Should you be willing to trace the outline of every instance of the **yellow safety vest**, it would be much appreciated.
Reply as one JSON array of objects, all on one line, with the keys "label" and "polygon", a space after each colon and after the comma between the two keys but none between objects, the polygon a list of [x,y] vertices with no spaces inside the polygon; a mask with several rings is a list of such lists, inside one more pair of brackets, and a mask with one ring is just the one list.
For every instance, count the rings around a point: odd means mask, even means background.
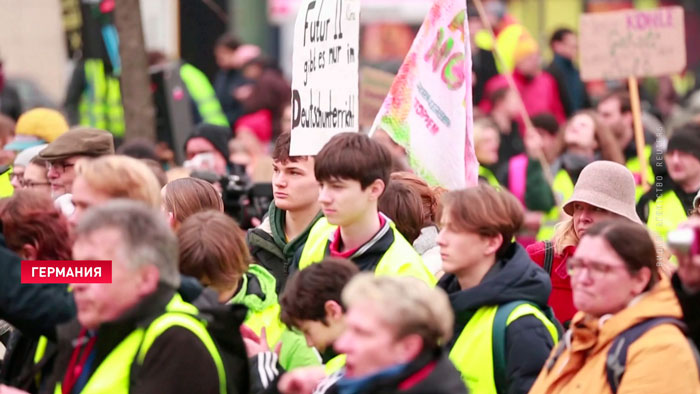
[{"label": "yellow safety vest", "polygon": [[[636,201],[638,201],[645,192],[643,184],[644,181],[651,185],[655,184],[655,175],[653,171],[652,165],[650,163],[652,152],[652,148],[650,145],[646,145],[644,149],[644,155],[646,158],[647,164],[647,168],[645,172],[645,179],[640,185],[636,185],[635,189],[635,193]],[[639,174],[641,165],[640,164],[637,156],[635,156],[626,161],[626,167],[634,174]]]},{"label": "yellow safety vest", "polygon": [[[466,325],[450,351],[449,358],[460,372],[465,383],[471,393],[488,394],[497,394],[494,375],[493,336],[493,328],[498,306],[485,306],[478,309]],[[558,334],[557,327],[547,318],[543,312],[531,304],[525,303],[519,305],[511,312],[506,321],[506,326],[521,317],[528,315],[532,315],[542,322],[551,335],[555,346],[558,340]]]},{"label": "yellow safety vest", "polygon": [[180,76],[187,88],[188,93],[195,103],[203,123],[211,124],[228,127],[229,123],[223,111],[219,101],[211,84],[205,74],[191,64],[185,63],[180,66]]},{"label": "yellow safety vest", "polygon": [[648,206],[648,215],[647,224],[648,228],[655,232],[665,240],[668,232],[678,227],[678,225],[687,219],[688,214],[685,210],[682,203],[678,198],[674,191],[670,190],[665,192],[655,201],[649,201]]},{"label": "yellow safety vest", "polygon": [[79,122],[81,125],[94,127],[109,131],[117,137],[123,137],[125,131],[124,114],[119,78],[106,74],[103,61],[100,59],[86,59],[84,65],[84,70],[87,86],[81,97],[79,105],[79,111],[80,117]]},{"label": "yellow safety vest", "polygon": [[500,183],[492,171],[485,167],[480,165],[478,175],[483,178],[486,179],[487,183],[495,188],[499,188],[501,187]]},{"label": "yellow safety vest", "polygon": [[[226,374],[222,358],[213,340],[207,330],[204,322],[195,317],[198,312],[196,307],[183,301],[180,295],[176,293],[166,307],[166,312],[157,318],[146,328],[138,328],[133,331],[112,350],[97,368],[87,382],[80,394],[96,394],[100,393],[121,394],[128,394],[130,390],[130,367],[135,361],[142,364],[150,347],[158,337],[168,329],[177,326],[185,328],[189,330],[198,337],[209,352],[216,366],[219,382],[220,394],[227,393]],[[54,394],[62,394],[60,382],[54,390]]]},{"label": "yellow safety vest", "polygon": [[325,365],[325,371],[328,376],[338,371],[344,367],[346,363],[346,354],[342,354],[335,357],[328,361]]},{"label": "yellow safety vest", "polygon": [[[556,196],[557,201],[562,204],[573,196],[574,184],[568,173],[562,168],[556,175],[552,184],[552,189]],[[538,241],[551,240],[554,234],[554,226],[561,220],[562,206],[560,205],[552,208],[544,217],[539,231],[536,238]]]},{"label": "yellow safety vest", "polygon": [[[394,223],[389,220],[389,224],[394,235],[394,241],[384,254],[377,264],[374,273],[378,275],[399,275],[412,276],[422,280],[431,285],[436,284],[436,279],[423,262],[421,257],[407,240],[397,231]],[[330,226],[325,217],[318,220],[316,224],[311,229],[306,243],[303,249],[299,263],[299,269],[301,270],[315,263],[321,262],[325,256],[331,232],[335,230],[335,226]]]}]

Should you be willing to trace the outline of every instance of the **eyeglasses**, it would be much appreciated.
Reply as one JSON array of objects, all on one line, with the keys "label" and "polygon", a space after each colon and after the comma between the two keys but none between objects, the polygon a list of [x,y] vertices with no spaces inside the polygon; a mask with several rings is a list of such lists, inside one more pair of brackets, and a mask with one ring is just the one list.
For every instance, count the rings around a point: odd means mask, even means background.
[{"label": "eyeglasses", "polygon": [[9,175],[11,180],[17,179],[20,183],[23,178],[23,173],[21,173],[11,172]]},{"label": "eyeglasses", "polygon": [[581,272],[585,269],[593,277],[600,278],[610,273],[615,270],[622,269],[628,269],[624,266],[614,266],[609,264],[591,261],[584,262],[583,259],[572,257],[567,260],[566,265],[568,274],[573,277]]},{"label": "eyeglasses", "polygon": [[75,163],[56,162],[54,163],[49,162],[48,164],[47,162],[47,170],[50,171],[53,169],[57,172],[65,172],[66,168],[74,167]]},{"label": "eyeglasses", "polygon": [[49,186],[51,182],[34,182],[24,179],[20,180],[20,185],[24,188],[32,188],[42,186]]}]

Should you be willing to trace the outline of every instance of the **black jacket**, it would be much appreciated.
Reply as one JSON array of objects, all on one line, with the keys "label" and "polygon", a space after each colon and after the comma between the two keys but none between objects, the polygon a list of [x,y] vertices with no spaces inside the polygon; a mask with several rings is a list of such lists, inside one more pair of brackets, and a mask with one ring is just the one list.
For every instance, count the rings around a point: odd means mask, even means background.
[{"label": "black jacket", "polygon": [[0,319],[5,320],[26,335],[35,336],[45,335],[50,338],[56,338],[55,329],[56,325],[67,322],[73,318],[76,310],[72,295],[66,291],[66,285],[46,284],[21,284],[21,262],[20,258],[4,246],[4,239],[0,239]]},{"label": "black jacket", "polygon": [[[551,283],[546,272],[533,262],[521,244],[513,243],[508,250],[504,258],[498,260],[478,286],[462,291],[455,275],[446,275],[439,281],[438,286],[447,292],[455,314],[455,330],[449,348],[451,348],[462,333],[466,325],[480,307],[494,305],[500,305],[519,300],[528,301],[539,306],[543,310],[547,308],[547,303],[551,290]],[[509,394],[528,393],[554,345],[550,333],[540,320],[530,314],[512,321],[506,328],[506,380]]]},{"label": "black jacket", "polygon": [[[209,352],[197,336],[185,328],[176,326],[168,329],[155,340],[146,354],[143,364],[139,366],[131,365],[123,368],[131,368],[130,393],[204,393],[219,394],[217,368]],[[175,291],[162,284],[157,291],[143,300],[119,319],[113,322],[102,324],[97,331],[97,339],[94,346],[95,356],[89,372],[90,376],[120,342],[138,327],[145,327],[162,313]],[[47,392],[53,392],[56,383],[63,380],[73,351],[73,343],[80,331],[80,324],[75,320],[58,328],[58,353],[54,369],[54,374],[47,387]]]},{"label": "black jacket", "polygon": [[[439,349],[434,352],[427,352],[420,355],[406,366],[401,372],[396,375],[380,378],[367,384],[360,392],[367,394],[389,394],[393,393],[412,394],[464,394],[469,393],[460,374],[449,359],[447,352]],[[336,383],[342,377],[342,373],[332,375],[318,386],[315,393],[336,394],[340,393]]]},{"label": "black jacket", "polygon": [[677,274],[674,274],[672,280],[672,284],[683,311],[684,320],[689,330],[689,335],[696,345],[696,346],[700,347],[700,292],[690,293],[684,288]]}]

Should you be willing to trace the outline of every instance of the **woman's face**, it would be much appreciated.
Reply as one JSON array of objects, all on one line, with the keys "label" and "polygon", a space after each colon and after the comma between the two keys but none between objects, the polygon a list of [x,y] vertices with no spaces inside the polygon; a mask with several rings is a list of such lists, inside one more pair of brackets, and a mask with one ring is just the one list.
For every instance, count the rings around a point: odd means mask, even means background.
[{"label": "woman's face", "polygon": [[495,128],[487,127],[482,130],[479,136],[475,141],[475,152],[477,159],[481,165],[491,165],[497,163],[499,158],[498,154],[500,142],[500,137],[499,133]]},{"label": "woman's face", "polygon": [[618,217],[618,215],[601,208],[582,202],[575,202],[573,208],[573,212],[574,230],[577,236],[580,240],[585,235],[585,231],[596,223],[602,220]]},{"label": "woman's face", "polygon": [[570,277],[574,304],[577,309],[597,317],[618,312],[627,307],[632,299],[643,292],[649,280],[651,273],[648,268],[644,268],[634,275],[629,272],[623,260],[615,251],[605,238],[598,236],[584,236],[577,247],[574,255],[567,260],[567,266]]},{"label": "woman's face", "polygon": [[595,125],[593,120],[589,115],[583,114],[575,115],[564,130],[564,138],[567,146],[577,146],[579,147],[597,149],[597,143],[595,139]]},{"label": "woman's face", "polygon": [[489,238],[473,232],[466,232],[455,228],[449,209],[445,209],[442,215],[441,222],[441,229],[437,238],[437,243],[440,248],[440,252],[444,271],[459,276],[463,273],[472,271],[474,267],[487,260],[495,251],[500,245],[494,246],[494,242]]}]

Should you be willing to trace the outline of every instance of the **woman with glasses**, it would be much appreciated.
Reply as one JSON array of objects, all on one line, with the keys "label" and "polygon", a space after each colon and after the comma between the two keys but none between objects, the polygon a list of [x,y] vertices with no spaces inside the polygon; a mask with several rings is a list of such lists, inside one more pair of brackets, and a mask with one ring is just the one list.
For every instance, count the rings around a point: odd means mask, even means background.
[{"label": "woman with glasses", "polygon": [[548,303],[553,309],[558,320],[567,326],[577,310],[573,302],[570,278],[567,272],[566,263],[579,247],[579,242],[588,229],[599,221],[614,218],[624,218],[636,223],[641,223],[635,209],[635,182],[632,173],[623,165],[610,161],[595,161],[584,168],[578,178],[572,196],[563,206],[563,210],[568,216],[555,226],[555,234],[551,241],[540,242],[526,247],[531,259],[548,271],[552,285],[552,290]]},{"label": "woman with glasses", "polygon": [[682,331],[682,312],[668,278],[658,272],[657,249],[648,232],[642,225],[620,219],[603,221],[587,229],[574,254],[567,262],[567,269],[571,278],[574,304],[579,311],[575,316],[569,329],[541,372],[530,393],[647,393],[700,393],[698,370],[691,343]]}]

